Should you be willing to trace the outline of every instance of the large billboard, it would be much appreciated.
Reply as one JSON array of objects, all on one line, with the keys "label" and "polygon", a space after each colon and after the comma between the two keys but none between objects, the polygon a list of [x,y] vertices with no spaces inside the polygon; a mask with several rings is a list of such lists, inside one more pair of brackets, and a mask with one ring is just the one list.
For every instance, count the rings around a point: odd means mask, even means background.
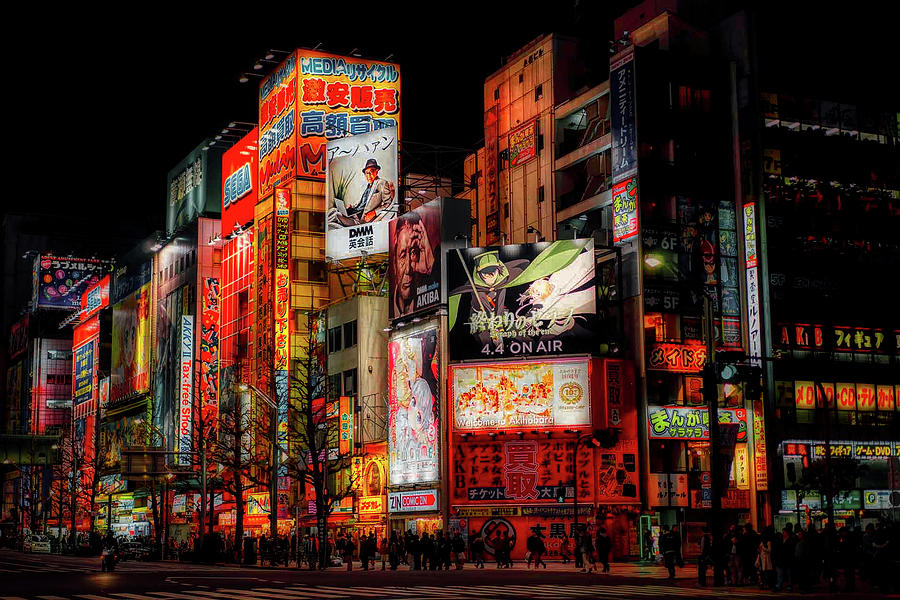
[{"label": "large billboard", "polygon": [[562,428],[591,426],[590,360],[584,359],[545,362],[508,362],[460,365],[451,365],[449,375],[454,431],[489,431],[513,429]]},{"label": "large billboard", "polygon": [[258,188],[258,141],[259,131],[258,127],[251,131],[224,153],[222,161],[222,234],[230,234],[236,226],[242,226],[253,220]]},{"label": "large billboard", "polygon": [[441,301],[441,250],[441,208],[440,199],[423,205],[390,222],[389,233],[389,273],[390,290],[389,319],[400,319],[436,307]]},{"label": "large billboard", "polygon": [[179,287],[158,301],[157,305],[155,374],[153,379],[154,391],[154,404],[152,414],[154,428],[165,436],[167,450],[172,451],[176,445],[176,425],[178,412],[176,400],[177,391],[180,385],[180,363],[179,359],[181,344],[180,333],[181,317],[188,310],[186,306],[188,294],[185,287]]},{"label": "large billboard", "polygon": [[219,215],[221,208],[221,186],[222,150],[210,145],[210,141],[204,141],[167,174],[167,195],[166,234],[171,234],[205,214]]},{"label": "large billboard", "polygon": [[450,360],[499,358],[539,355],[555,355],[592,352],[597,346],[594,336],[597,322],[593,241],[588,239],[482,248],[458,249],[447,253],[447,266]]},{"label": "large billboard", "polygon": [[80,309],[82,294],[110,271],[111,262],[93,259],[67,258],[42,255],[36,258],[33,271],[34,282],[33,295],[33,309],[46,308],[72,310]]},{"label": "large billboard", "polygon": [[260,128],[259,171],[260,197],[265,197],[277,186],[294,177],[324,180],[326,173],[326,141],[348,136],[363,134],[389,127],[400,127],[400,73],[397,65],[352,57],[343,57],[300,48],[294,52],[261,83],[259,95],[259,124]]},{"label": "large billboard", "polygon": [[204,434],[210,439],[216,439],[217,435],[216,425],[219,413],[220,379],[219,363],[220,357],[219,331],[220,325],[220,287],[218,278],[207,277],[203,279],[203,294],[201,300],[201,308],[199,348],[199,389],[201,417],[205,426]]},{"label": "large billboard", "polygon": [[399,174],[398,165],[398,132],[396,128],[385,128],[365,134],[335,140],[327,142],[326,210],[326,256],[333,260],[363,256],[363,252],[370,254],[387,252],[388,246],[388,223],[397,215]]},{"label": "large billboard", "polygon": [[[291,361],[290,337],[291,333],[290,254],[291,250],[289,217],[292,203],[290,188],[277,188],[275,192],[274,281],[274,375],[277,428],[277,440],[281,453],[286,456],[288,452],[288,422],[290,387],[289,377]],[[287,489],[287,466],[282,462],[279,466],[278,479],[279,489]]]},{"label": "large billboard", "polygon": [[439,360],[438,331],[435,326],[414,332],[398,334],[391,339],[388,351],[389,375],[388,436],[389,457],[389,484],[394,485],[437,481],[439,477],[439,440],[440,393],[439,379],[441,366]]},{"label": "large billboard", "polygon": [[88,288],[81,298],[82,320],[90,318],[102,309],[109,306],[110,298],[110,276],[108,274]]},{"label": "large billboard", "polygon": [[150,303],[151,284],[147,283],[118,303],[113,308],[111,391],[110,401],[114,402],[149,390],[150,338]]},{"label": "large billboard", "polygon": [[[194,336],[194,317],[190,315],[181,315],[180,371],[179,402],[178,453],[189,452],[193,450],[192,438],[193,434],[194,407],[193,390]],[[176,458],[176,464],[187,465],[192,463],[191,456],[186,454],[178,454]]]}]

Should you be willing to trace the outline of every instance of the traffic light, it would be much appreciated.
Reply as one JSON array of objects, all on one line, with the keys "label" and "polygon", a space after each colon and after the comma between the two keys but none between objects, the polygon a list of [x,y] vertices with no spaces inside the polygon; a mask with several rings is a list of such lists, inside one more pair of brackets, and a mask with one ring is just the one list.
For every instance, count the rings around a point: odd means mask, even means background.
[{"label": "traffic light", "polygon": [[556,489],[556,495],[557,503],[565,503],[566,495],[566,488],[563,486],[558,486]]}]

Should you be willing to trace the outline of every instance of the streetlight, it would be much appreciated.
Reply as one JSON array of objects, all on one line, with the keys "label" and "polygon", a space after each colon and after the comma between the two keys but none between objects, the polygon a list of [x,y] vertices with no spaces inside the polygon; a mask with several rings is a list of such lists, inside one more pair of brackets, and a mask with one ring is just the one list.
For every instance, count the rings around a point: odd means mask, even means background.
[{"label": "streetlight", "polygon": [[[703,301],[703,308],[706,349],[706,356],[702,373],[703,389],[703,398],[708,411],[709,424],[711,504],[708,519],[708,525],[714,541],[721,538],[721,493],[722,487],[719,453],[718,395],[715,359],[714,320],[712,298],[701,282],[696,282],[694,286],[690,286],[687,279],[676,264],[674,268],[669,264],[664,262],[657,256],[650,254],[644,258],[644,264],[652,270],[664,266],[672,271],[682,284],[688,284],[693,292],[701,294]],[[720,585],[724,583],[719,569],[714,569],[714,585]]]}]

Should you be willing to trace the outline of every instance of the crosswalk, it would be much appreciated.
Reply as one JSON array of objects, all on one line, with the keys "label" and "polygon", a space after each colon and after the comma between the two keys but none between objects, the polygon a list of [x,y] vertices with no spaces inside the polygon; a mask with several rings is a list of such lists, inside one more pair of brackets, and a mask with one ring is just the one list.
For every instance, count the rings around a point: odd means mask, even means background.
[{"label": "crosswalk", "polygon": [[424,600],[533,598],[544,600],[564,600],[580,598],[597,598],[603,600],[622,600],[626,598],[701,598],[724,597],[736,599],[758,597],[754,594],[737,591],[697,589],[660,585],[628,585],[608,584],[586,585],[558,584],[532,585],[410,586],[364,586],[352,587],[292,585],[282,587],[220,588],[213,590],[181,589],[135,593],[75,594],[65,596],[49,595],[23,596],[0,596],[0,600],[338,600],[361,599],[402,600],[420,599]]},{"label": "crosswalk", "polygon": [[[86,573],[100,570],[100,557],[84,558],[57,558],[43,554],[40,559],[18,557],[14,560],[6,560],[0,556],[0,578],[5,574],[48,573]],[[172,570],[172,563],[147,562],[139,561],[120,561],[115,568],[116,572],[135,573],[148,573]],[[196,565],[188,563],[180,563],[177,567],[179,571],[204,571],[215,570],[215,572],[238,571],[243,570],[238,566],[218,566]]]}]

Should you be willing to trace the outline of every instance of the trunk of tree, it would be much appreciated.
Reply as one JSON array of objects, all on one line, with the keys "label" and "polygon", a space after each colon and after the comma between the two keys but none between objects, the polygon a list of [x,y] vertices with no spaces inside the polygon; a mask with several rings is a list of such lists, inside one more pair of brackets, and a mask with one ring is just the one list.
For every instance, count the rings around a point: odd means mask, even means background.
[{"label": "trunk of tree", "polygon": [[160,505],[159,498],[160,494],[157,493],[157,486],[155,481],[150,483],[151,500],[152,506],[151,508],[153,523],[155,548],[161,558],[162,554],[162,529],[160,519],[159,507]]}]

